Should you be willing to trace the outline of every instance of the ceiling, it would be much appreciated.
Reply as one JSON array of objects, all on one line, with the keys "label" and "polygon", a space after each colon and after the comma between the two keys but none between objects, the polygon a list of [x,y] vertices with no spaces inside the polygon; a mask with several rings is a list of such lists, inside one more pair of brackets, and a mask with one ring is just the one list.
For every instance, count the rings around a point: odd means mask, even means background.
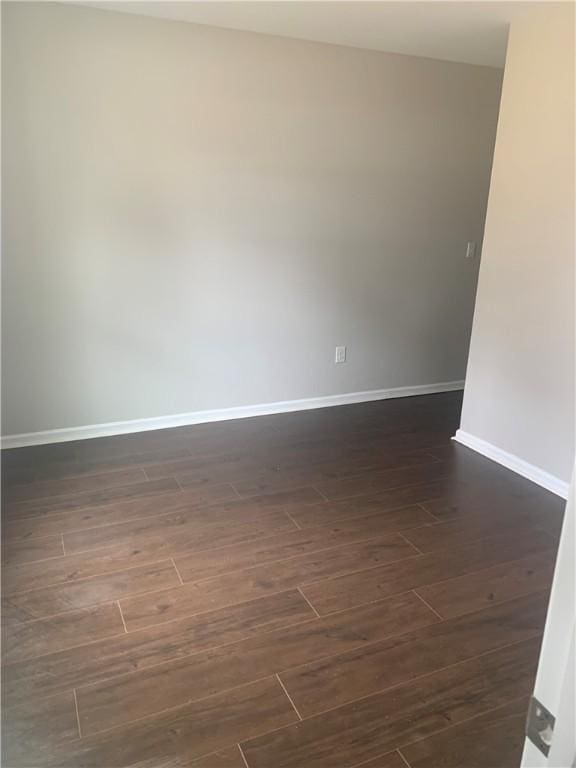
[{"label": "ceiling", "polygon": [[339,0],[210,0],[148,1],[132,0],[121,2],[107,0],[103,2],[84,2],[79,4],[111,10],[215,26],[369,49],[498,67],[504,66],[508,26],[510,22],[540,3],[517,0],[397,0],[389,1]]}]

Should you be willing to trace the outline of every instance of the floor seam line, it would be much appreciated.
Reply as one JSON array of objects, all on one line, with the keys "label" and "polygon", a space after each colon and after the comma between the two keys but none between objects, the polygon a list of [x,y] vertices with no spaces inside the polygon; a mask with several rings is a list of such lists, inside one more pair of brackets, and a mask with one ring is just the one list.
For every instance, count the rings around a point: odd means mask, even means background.
[{"label": "floor seam line", "polygon": [[[467,576],[479,574],[483,571],[490,570],[497,567],[519,562],[529,558],[543,556],[555,548],[548,546],[535,551],[525,554],[520,557],[512,556],[512,559],[506,559],[494,562],[492,564],[483,566],[470,571],[465,571],[454,576],[450,576],[437,581],[419,585],[412,589],[418,589],[422,587],[430,587]],[[422,556],[440,555],[447,550],[441,549],[431,552],[427,552]],[[464,547],[475,544],[486,539],[478,539],[465,544]],[[489,535],[487,538],[498,538]],[[544,590],[535,590],[538,592]]]},{"label": "floor seam line", "polygon": [[[357,541],[336,544],[333,546],[327,546],[320,549],[286,557],[281,557],[275,560],[265,561],[261,564],[253,565],[227,572],[223,576],[240,573],[254,569],[270,566],[280,563],[292,561],[298,558],[302,558],[332,551],[361,546],[382,538],[392,538],[400,534],[396,531],[379,534],[367,535],[366,539],[362,538]],[[302,586],[309,584],[316,583],[362,572],[413,558],[422,555],[418,550],[403,557],[369,566],[369,568],[361,568],[360,570],[346,571],[338,575],[326,577],[323,579],[316,579],[312,582],[306,581],[302,582]],[[188,584],[201,584],[216,579],[221,579],[220,575],[216,576],[209,576],[193,581],[186,582]],[[193,556],[207,550],[199,550],[195,553],[189,553]],[[258,541],[257,537],[255,539],[247,541]],[[403,541],[408,544],[405,539],[402,537]],[[295,533],[295,531],[290,531],[290,533]]]},{"label": "floor seam line", "polygon": [[[440,523],[447,522],[446,520],[442,520],[429,510],[427,509],[425,505],[428,502],[416,502],[416,505],[420,507],[422,509],[433,518],[436,522],[436,523]],[[434,500],[433,498],[432,501]]]},{"label": "floor seam line", "polygon": [[401,750],[401,748],[397,748],[396,751],[407,767],[407,768],[411,768],[411,766],[407,759],[404,755]]},{"label": "floor seam line", "polygon": [[[438,730],[435,730],[424,736],[405,743],[400,747],[395,748],[379,754],[375,757],[363,762],[359,764],[355,764],[352,768],[362,768],[367,763],[384,756],[394,751],[401,752],[402,749],[424,742],[434,737],[472,721],[483,717],[498,710],[520,701],[525,700],[528,708],[529,695],[511,697],[495,707],[491,707],[476,714],[467,717],[455,723],[442,727]],[[412,767],[403,754],[401,755],[409,768]]]},{"label": "floor seam line", "polygon": [[[69,494],[63,494],[59,496],[51,496],[42,498],[34,501],[39,503],[59,499],[66,500],[85,493],[102,493],[119,490],[123,488],[128,488],[132,486],[155,482],[148,480],[140,480],[138,481],[116,486],[115,485],[98,491],[83,491],[79,493]],[[21,517],[17,505],[31,502],[33,500],[23,500],[8,505],[7,514],[11,520],[24,519],[43,519],[47,516],[57,514],[66,510],[66,508],[58,510],[52,512],[49,510],[45,512],[41,511]],[[106,502],[102,504],[97,504],[71,508],[68,511],[91,509],[108,505],[121,503],[162,494],[146,494],[138,495],[132,498],[121,498]]]},{"label": "floor seam line", "polygon": [[[126,632],[123,628],[122,632],[96,639],[87,641],[81,644],[67,647],[46,653],[41,653],[40,655],[28,656],[22,659],[8,662],[1,665],[2,669],[9,668],[13,666],[35,662],[60,653],[78,650],[78,649],[91,646],[97,643],[110,641],[125,637]],[[55,695],[54,693],[40,694],[36,693],[36,698],[40,699]],[[115,601],[101,605],[112,605]],[[62,690],[72,690],[70,687]]]},{"label": "floor seam line", "polygon": [[[126,568],[121,568],[117,570],[107,571],[67,582],[57,582],[40,587],[36,587],[18,592],[11,592],[10,597],[27,594],[57,587],[62,587],[79,585],[97,579],[120,573],[124,573],[141,568],[150,568],[161,564],[170,562],[172,558],[165,555],[162,559],[138,565],[132,565]],[[49,618],[54,615],[59,615],[65,613],[69,613],[76,610],[82,610],[93,605],[99,605],[105,602],[111,602],[112,598],[107,600],[72,609],[68,611],[62,611],[37,618]],[[131,595],[126,595],[126,598],[139,596],[141,594],[148,594],[149,592],[160,591],[175,588],[173,587],[162,587],[162,588],[145,592],[138,592]]]},{"label": "floor seam line", "polygon": [[442,621],[447,620],[443,616],[418,593],[417,589],[413,589],[412,591],[415,596],[429,609]]},{"label": "floor seam line", "polygon": [[[68,535],[81,532],[83,533],[119,525],[127,525],[145,520],[154,520],[174,514],[178,514],[188,511],[189,508],[184,501],[179,501],[175,508],[169,511],[134,517],[128,520],[108,523],[81,528],[73,528],[63,531],[56,531],[32,537],[23,536],[9,537],[14,541],[28,541],[32,539],[47,538],[60,535]],[[49,520],[58,515],[72,514],[111,507],[117,504],[130,503],[135,500],[126,500],[97,506],[52,512],[45,515],[37,515],[30,517],[9,518],[4,521],[4,525],[27,523],[38,520],[42,521]],[[234,498],[227,501],[211,501],[193,508],[193,511],[205,511],[223,505],[249,501],[250,498],[241,497],[237,494],[238,498]],[[190,488],[182,488],[175,478],[167,478],[176,480],[179,488],[143,497],[147,499],[160,497],[166,494],[179,494],[187,492]],[[112,545],[107,544],[94,548],[75,551],[67,554],[72,555],[89,554],[98,550],[105,549]],[[231,483],[222,483],[217,485],[229,485],[235,490]],[[272,507],[269,511],[276,511],[277,507]],[[278,509],[282,509],[282,505],[278,505]],[[258,496],[253,498],[263,498]]]},{"label": "floor seam line", "polygon": [[[275,675],[268,675],[218,691],[215,693],[211,693],[183,704],[174,705],[143,715],[131,720],[127,720],[121,723],[108,726],[106,728],[95,731],[87,735],[87,737],[100,737],[109,733],[115,732],[119,732],[124,729],[134,726],[142,722],[149,721],[151,718],[184,709],[190,704],[194,704],[202,702],[221,694],[230,692],[265,681],[270,681],[275,678]],[[87,685],[79,688],[88,687],[93,684],[86,684]],[[211,754],[213,752],[207,752],[204,756]],[[280,726],[281,729],[286,726]]]},{"label": "floor seam line", "polygon": [[319,489],[314,485],[309,486],[321,497],[321,501],[328,502],[331,500]]},{"label": "floor seam line", "polygon": [[[307,526],[307,528],[320,528],[339,523],[343,521],[349,521],[364,517],[376,517],[374,516],[384,517],[389,514],[396,513],[411,507],[418,506],[431,515],[419,502],[413,502],[411,503],[403,503],[394,505],[387,509],[375,512],[362,514],[345,515],[334,518],[328,522],[319,525]],[[368,499],[377,501],[380,494],[372,492],[351,499],[333,500],[327,500],[306,505],[309,509],[313,509],[323,503],[341,504],[350,501],[364,500]],[[416,528],[427,527],[428,523],[420,526],[413,526],[403,530],[410,530]],[[447,522],[438,520],[438,522]],[[430,500],[437,500],[435,498]]]},{"label": "floor seam line", "polygon": [[283,508],[282,511],[295,526],[297,530],[302,530],[301,526],[299,524],[286,509]]},{"label": "floor seam line", "polygon": [[275,676],[293,708],[300,721],[304,720],[303,719],[294,702],[287,690],[278,673],[276,673]]},{"label": "floor seam line", "polygon": [[[342,501],[352,501],[364,495],[371,495],[375,496],[379,494],[386,493],[408,489],[412,489],[434,483],[445,481],[451,477],[449,472],[446,474],[442,474],[433,479],[425,481],[419,481],[406,484],[394,485],[376,490],[372,489],[362,493],[358,493],[348,496],[333,498],[326,497],[319,489],[315,488],[316,491],[324,496],[328,502],[334,503]],[[357,479],[357,477],[349,477],[335,482],[345,482],[350,480]]]},{"label": "floor seam line", "polygon": [[82,731],[80,723],[80,719],[79,712],[77,695],[76,688],[74,688],[73,691],[73,695],[75,706],[76,717],[78,730],[79,738],[82,739]]},{"label": "floor seam line", "polygon": [[[424,555],[425,553],[416,545],[411,541],[404,535],[403,531],[396,531],[397,535],[405,542],[414,549],[417,554],[420,555]],[[410,529],[413,530],[415,529]]]},{"label": "floor seam line", "polygon": [[[304,722],[349,705],[357,703],[376,695],[382,694],[400,687],[426,678],[443,671],[454,668],[499,651],[532,641],[537,637],[542,637],[543,630],[540,630],[529,637],[499,646],[459,661],[451,663],[433,670],[371,692],[354,699],[346,701],[336,706],[330,707],[324,710],[316,711],[302,718]],[[298,668],[295,667],[285,671],[291,671]],[[308,666],[306,664],[298,666]]]},{"label": "floor seam line", "polygon": [[314,606],[307,597],[304,593],[301,587],[297,587],[298,592],[310,607],[313,611],[317,618],[322,618]]},{"label": "floor seam line", "polygon": [[[34,503],[42,503],[53,499],[74,497],[84,493],[95,493],[104,492],[140,483],[143,480],[139,480],[109,485],[102,488],[75,491],[64,493],[49,494],[44,496],[36,496],[12,499],[6,499],[6,503],[13,509],[19,504],[23,504],[30,503],[31,507]],[[141,467],[129,467],[108,472],[96,473],[93,475],[77,476],[52,480],[43,480],[38,482],[63,482],[72,481],[83,478],[96,477],[100,475],[111,475],[125,473],[132,471],[145,473]],[[28,487],[34,483],[22,484],[11,488],[21,488]],[[144,482],[149,480],[145,475]],[[10,487],[7,492],[9,493]]]},{"label": "floor seam line", "polygon": [[120,603],[120,600],[116,600],[116,602],[120,615],[124,629],[124,633],[128,634],[128,632],[125,621]]},{"label": "floor seam line", "polygon": [[[155,519],[165,517],[172,514],[177,514],[186,510],[185,502],[181,501],[176,508],[170,511],[135,517],[129,520],[92,526],[88,528],[72,528],[68,530],[55,532],[32,537],[11,537],[15,541],[27,541],[31,539],[46,538],[60,534],[67,535],[74,533],[101,529],[116,525],[122,525],[149,519]],[[20,523],[30,523],[38,520],[42,521],[49,520],[58,515],[73,514],[90,510],[98,510],[124,503],[128,504],[139,499],[126,500],[88,507],[75,508],[68,510],[62,510],[34,516],[8,518],[4,521],[4,525],[8,525]],[[194,507],[194,511],[205,510],[224,504],[230,503],[234,504],[248,499],[238,496],[238,498],[232,499],[228,502],[211,502]],[[179,489],[173,489],[141,497],[147,499],[161,497],[167,494],[180,494],[190,489],[183,488],[177,483]],[[412,506],[422,506],[417,502],[410,504],[401,504],[377,514],[385,515]],[[336,518],[328,524],[344,520],[353,520],[367,515],[353,515]],[[68,554],[85,554],[100,549],[106,548],[109,544],[93,549],[76,551]],[[324,496],[320,500],[304,505],[312,508],[329,501]],[[378,497],[377,493],[371,492],[355,498],[371,498]],[[325,527],[325,525],[308,526],[314,528]],[[437,500],[439,497],[432,497],[431,501]],[[233,484],[227,483],[229,485],[235,490]],[[316,490],[312,485],[307,487]],[[439,522],[448,522],[440,519]],[[339,501],[333,503],[340,503]]]},{"label": "floor seam line", "polygon": [[246,768],[250,768],[248,763],[241,746],[240,743],[237,743],[238,750]]},{"label": "floor seam line", "polygon": [[[136,501],[160,497],[166,494],[178,494],[183,490],[179,488],[171,489],[141,496],[130,499],[123,499],[95,505],[82,507],[76,507],[69,509],[60,509],[55,511],[25,516],[7,516],[4,521],[4,525],[19,523],[50,520],[58,515],[100,510],[107,507],[111,507],[120,504],[127,504]],[[145,519],[148,517],[159,517],[172,513],[170,512],[163,512],[158,514],[147,516],[143,518],[133,518],[134,520]],[[63,533],[71,533],[80,530],[92,530],[92,528],[84,528],[82,529],[72,529]],[[52,534],[44,534],[33,538],[43,538],[61,532],[59,531]],[[111,523],[101,526],[93,526],[93,528],[107,527],[109,525],[116,525],[122,523]],[[213,504],[209,504],[205,506],[210,506]]]},{"label": "floor seam line", "polygon": [[182,578],[179,570],[177,566],[176,565],[173,555],[170,559],[180,582],[180,586],[184,586],[184,582]]},{"label": "floor seam line", "polygon": [[[322,614],[319,615],[324,617],[347,610],[378,602],[383,599],[387,599],[423,586],[434,586],[466,576],[477,574],[496,567],[518,562],[530,557],[534,557],[543,555],[554,548],[550,546],[540,550],[527,554],[522,557],[509,560],[503,560],[452,576],[447,577],[436,582],[424,585],[420,585],[411,589],[404,589],[381,598],[359,603]],[[438,554],[438,552],[434,552],[421,555],[417,553],[412,554],[406,557],[354,571],[346,572],[342,574],[301,584],[301,588],[334,581],[374,570],[401,562],[431,555]],[[99,606],[110,602],[114,602],[114,598],[105,601],[87,604],[79,608],[75,608],[69,611],[63,611],[27,620],[19,623],[27,623],[33,621],[46,620],[55,617]],[[122,569],[118,571],[107,572],[75,581],[73,584],[81,583],[113,574],[159,564],[163,562],[169,562],[171,558],[167,557],[163,560],[138,566],[132,566],[127,569]],[[151,594],[155,594],[168,591],[180,587],[181,585],[166,587],[130,594],[118,599],[128,600],[137,599]],[[284,589],[244,600],[234,603],[226,604],[216,609],[209,609],[197,613],[207,613],[213,610],[218,610],[258,599],[261,597],[266,597],[292,590],[288,589]],[[11,593],[10,597],[33,592],[37,592],[55,586],[61,586],[57,583],[46,587],[38,587],[18,593]],[[196,582],[189,582],[183,585],[188,587],[192,584],[199,584],[216,577],[210,577]],[[169,620],[174,621],[198,614],[186,614],[188,615]],[[147,626],[156,626],[159,624],[141,626],[139,629],[149,628]],[[360,542],[352,542],[354,543],[341,546],[352,546]],[[537,593],[546,590],[536,590]],[[247,570],[256,566],[250,566]],[[169,622],[160,622],[163,624]]]},{"label": "floor seam line", "polygon": [[[405,632],[401,631],[367,642],[363,642],[361,645],[352,647],[347,650],[341,650],[333,652],[327,655],[323,655],[311,661],[302,662],[291,667],[281,669],[278,674],[284,674],[310,665],[320,661],[330,660],[335,657],[355,652],[361,649],[384,642],[390,639],[401,637],[405,634],[409,634],[418,630],[416,629]],[[144,668],[144,670],[148,670],[156,668],[160,666],[166,665],[205,653],[210,653],[247,640],[251,639],[254,635],[248,635],[238,639],[207,647],[182,656],[176,657],[167,661],[157,662]],[[316,616],[307,618],[284,627],[276,628],[258,633],[257,637],[263,637],[274,632],[281,631],[287,631],[319,620],[330,619],[334,616],[355,609],[345,609],[329,614]],[[496,647],[477,655],[449,665],[447,666],[454,666],[493,652],[497,651],[509,645],[514,645],[529,640],[538,634],[521,640],[514,641],[514,643]],[[124,637],[126,633],[124,633],[114,635],[96,640],[90,641],[79,646],[73,646],[67,650],[72,650],[89,646],[99,642],[103,643],[107,641]],[[155,627],[160,627],[170,623],[183,620],[184,619],[178,619],[162,624],[157,624],[138,629],[131,632],[127,631],[128,635],[132,637],[139,632],[148,630]],[[140,673],[143,669],[136,669],[109,677],[103,678],[101,682],[111,681],[120,676],[122,677]],[[21,661],[25,662],[43,658],[59,653],[57,651],[33,657]],[[467,616],[487,610],[491,610],[492,606],[486,607],[463,615]],[[38,695],[38,698],[47,698],[55,695],[55,692]],[[423,677],[448,667],[441,667],[431,672],[424,673],[418,677]],[[385,598],[374,601],[366,605],[374,604],[380,602],[385,602],[391,598]],[[231,690],[251,683],[242,683],[233,686]],[[531,594],[536,595],[542,593],[542,594],[548,590],[539,590]],[[459,618],[458,615],[447,619],[442,619],[444,622]],[[92,685],[92,683],[88,683],[77,686],[81,688]],[[411,593],[413,589],[399,594],[404,595]],[[14,662],[4,666],[10,666],[23,662]],[[518,598],[513,598],[502,603],[509,602]],[[395,683],[392,687],[403,684],[404,683]],[[193,616],[198,616],[204,614],[193,614]],[[267,678],[258,678],[258,681]],[[424,625],[421,629],[429,625]],[[203,613],[211,613],[209,611]],[[182,705],[174,705],[178,707]],[[191,617],[184,617],[186,619]],[[365,605],[360,607],[366,607]],[[391,596],[396,597],[397,595]]]}]

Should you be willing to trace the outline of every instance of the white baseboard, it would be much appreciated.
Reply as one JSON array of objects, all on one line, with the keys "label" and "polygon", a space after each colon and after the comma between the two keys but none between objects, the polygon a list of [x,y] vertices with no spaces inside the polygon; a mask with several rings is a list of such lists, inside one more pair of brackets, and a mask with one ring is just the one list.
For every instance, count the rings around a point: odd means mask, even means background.
[{"label": "white baseboard", "polygon": [[456,441],[528,479],[561,497],[566,499],[568,495],[569,484],[563,481],[538,467],[527,462],[513,454],[509,453],[486,441],[471,434],[459,429],[452,439]]},{"label": "white baseboard", "polygon": [[72,441],[198,424],[203,423],[246,418],[257,416],[313,409],[365,402],[454,391],[463,389],[464,381],[454,381],[439,383],[350,393],[230,408],[200,411],[174,415],[51,430],[38,432],[2,436],[2,448],[4,449]]}]

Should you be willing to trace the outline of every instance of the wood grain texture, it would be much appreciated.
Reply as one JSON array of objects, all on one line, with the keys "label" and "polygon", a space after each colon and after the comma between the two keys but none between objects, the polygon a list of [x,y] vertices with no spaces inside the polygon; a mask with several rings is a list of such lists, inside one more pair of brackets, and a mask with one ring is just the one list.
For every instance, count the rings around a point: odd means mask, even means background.
[{"label": "wood grain texture", "polygon": [[358,571],[367,567],[415,556],[414,548],[396,534],[389,534],[356,544],[347,545],[270,563],[163,591],[121,600],[121,608],[129,631],[158,623],[252,599],[265,595],[296,588],[309,582]]},{"label": "wood grain texture", "polygon": [[387,754],[366,762],[362,762],[361,766],[354,766],[354,768],[407,768],[407,764],[405,760],[398,751],[397,751],[387,753]]},{"label": "wood grain texture", "polygon": [[374,473],[364,473],[355,477],[316,484],[317,488],[322,495],[331,500],[345,499],[395,488],[431,482],[450,475],[452,471],[452,464],[445,462],[432,461],[414,466]]},{"label": "wood grain texture", "polygon": [[[295,505],[305,505],[320,501],[320,496],[312,489],[303,489],[290,493],[272,494],[247,501],[234,500],[229,502],[214,503],[214,499],[207,500],[205,495],[186,491],[160,495],[151,499],[140,500],[76,513],[76,520],[60,520],[53,524],[54,516],[43,522],[57,525],[60,531],[65,521],[76,534],[68,533],[65,539],[68,552],[98,548],[125,540],[131,542],[136,534],[155,532],[158,528],[162,534],[166,526],[190,524],[197,528],[204,526],[245,522],[262,518],[273,512],[280,514],[284,509],[289,510]],[[103,527],[107,530],[96,531]]]},{"label": "wood grain texture", "polygon": [[554,548],[551,539],[545,532],[530,531],[514,536],[495,537],[480,540],[469,546],[416,557],[400,562],[369,569],[308,585],[302,588],[304,593],[318,611],[322,614],[351,607],[407,590],[463,575],[526,555],[540,553]]},{"label": "wood grain texture", "polygon": [[549,551],[520,560],[502,564],[470,574],[431,585],[420,587],[416,592],[443,617],[448,618],[483,609],[488,606],[521,596],[548,591],[551,587],[554,570],[555,554],[554,550]]},{"label": "wood grain texture", "polygon": [[121,544],[84,553],[67,555],[37,562],[5,567],[2,572],[3,578],[3,594],[8,595],[55,585],[74,583],[84,579],[155,563],[159,558],[158,550],[151,547],[147,549]]},{"label": "wood grain texture", "polygon": [[[263,510],[250,519],[241,519],[209,525],[187,513],[177,513],[156,518],[148,518],[124,524],[103,527],[64,535],[64,544],[68,553],[87,552],[114,545],[117,549],[123,545],[126,551],[134,547],[141,551],[152,551],[172,554],[209,548],[217,541],[223,545],[235,543],[256,536],[270,535],[281,530],[294,530],[296,526],[281,510]],[[213,518],[218,521],[218,515],[216,511]]]},{"label": "wood grain texture", "polygon": [[389,635],[437,622],[437,617],[411,593],[372,606],[341,613],[326,619],[316,619],[235,643],[133,674],[77,690],[79,716],[82,732],[88,734],[109,728],[126,720],[148,716],[155,711],[183,704],[272,675],[281,670],[301,665],[313,659],[319,659],[352,649],[361,648]]},{"label": "wood grain texture", "polygon": [[346,768],[376,757],[401,746],[493,709],[520,695],[528,695],[531,689],[539,651],[539,641],[534,639],[487,654],[378,694],[332,710],[283,729],[240,743],[250,768],[268,768],[271,764],[278,768]]},{"label": "wood grain texture", "polygon": [[170,491],[178,490],[178,486],[174,478],[150,482],[146,481],[104,490],[80,493],[66,496],[60,496],[44,499],[14,502],[4,505],[4,511],[7,516],[16,519],[27,517],[41,516],[67,510],[81,509],[100,506],[110,503],[160,494]]},{"label": "wood grain texture", "polygon": [[3,539],[2,544],[2,564],[3,566],[20,564],[46,560],[50,558],[62,556],[64,553],[63,543],[60,535],[35,538],[30,538],[25,540],[8,543],[7,539]]},{"label": "wood grain texture", "polygon": [[125,633],[124,626],[118,605],[114,603],[107,604],[33,621],[9,623],[3,626],[2,658],[3,664],[10,664],[71,647],[78,646],[108,637]]},{"label": "wood grain texture", "polygon": [[402,748],[402,753],[411,768],[429,768],[434,765],[440,768],[486,768],[491,765],[500,768],[516,768],[520,763],[524,742],[524,728],[528,706],[528,698],[522,698],[477,717],[473,718],[459,725],[446,729],[435,735]]},{"label": "wood grain texture", "polygon": [[[301,528],[314,527],[322,525],[331,525],[342,520],[369,515],[377,513],[383,515],[383,525],[386,518],[391,521],[398,520],[403,525],[402,513],[398,510],[438,497],[442,497],[447,493],[448,483],[438,482],[400,488],[342,501],[327,502],[291,511],[292,517]],[[428,522],[438,522],[433,516]],[[384,513],[391,514],[385,518]]]},{"label": "wood grain texture", "polygon": [[189,512],[196,509],[237,498],[230,485],[214,486],[203,489],[202,493],[174,491],[171,480],[169,490],[131,500],[101,505],[77,510],[58,512],[51,512],[40,519],[36,517],[12,517],[5,527],[5,536],[10,539],[26,538],[32,535],[36,536],[76,531],[117,524],[179,512]]},{"label": "wood grain texture", "polygon": [[33,467],[34,481],[49,479],[63,479],[76,478],[134,467],[145,470],[150,466],[165,461],[175,461],[190,456],[190,450],[186,447],[178,447],[178,443],[175,439],[173,446],[158,448],[140,452],[136,451],[125,454],[114,455],[113,451],[104,452],[102,456],[93,457],[80,455],[83,443],[77,443],[77,455],[73,458],[45,464],[38,463]]},{"label": "wood grain texture", "polygon": [[[4,765],[18,768],[406,768],[405,757],[417,768],[486,768],[501,756],[503,768],[513,765],[523,734],[522,702],[531,692],[563,509],[558,498],[450,440],[459,423],[460,393],[448,393],[12,450],[1,453],[6,503],[2,511],[3,695]],[[506,717],[506,744],[495,730],[498,713]]]},{"label": "wood grain texture", "polygon": [[77,478],[48,480],[30,483],[26,485],[18,485],[8,489],[6,496],[6,501],[20,501],[32,499],[39,499],[64,496],[78,493],[99,491],[105,489],[138,483],[147,479],[142,469],[132,468],[107,473]]},{"label": "wood grain texture", "polygon": [[291,531],[259,539],[254,539],[234,545],[196,552],[190,556],[176,557],[176,564],[184,581],[194,581],[211,577],[265,563],[329,549],[349,543],[354,543],[376,537],[386,531],[394,531],[417,524],[427,525],[430,521],[428,514],[418,507],[411,507],[402,511],[401,520],[392,525],[389,520],[383,521],[381,516],[375,515],[343,521],[330,526]]},{"label": "wood grain texture", "polygon": [[234,746],[225,750],[219,751],[198,760],[194,760],[189,764],[190,768],[246,768],[246,764],[243,759],[238,746]]},{"label": "wood grain texture", "polygon": [[316,616],[309,605],[296,590],[283,593],[191,617],[66,650],[23,662],[5,666],[3,677],[3,694],[9,701],[19,701],[32,697],[44,696],[115,678],[154,667],[216,647],[308,621]]},{"label": "wood grain texture", "polygon": [[186,765],[195,758],[202,757],[235,743],[247,733],[253,736],[272,731],[297,721],[297,716],[276,678],[270,678],[184,706],[172,709],[154,718],[145,720],[128,727],[115,729],[94,737],[83,738],[73,749],[62,750],[49,766],[64,768],[116,768],[120,766],[129,766],[144,760],[162,760],[178,758]]},{"label": "wood grain texture", "polygon": [[2,614],[4,623],[20,622],[27,621],[117,600],[127,595],[152,592],[179,585],[180,581],[171,560],[165,560],[158,563],[133,568],[79,581],[71,584],[63,584],[25,592],[15,593],[4,598],[2,602]]},{"label": "wood grain texture", "polygon": [[[375,471],[382,482],[384,481],[384,471],[389,470],[390,482],[398,482],[394,479],[400,477],[399,485],[407,484],[403,482],[408,473],[404,470],[410,467],[433,463],[438,465],[442,463],[427,454],[417,452],[413,453],[398,453],[371,459],[360,456],[353,460],[321,462],[307,462],[306,466],[296,467],[270,467],[255,473],[243,473],[242,477],[233,481],[234,488],[242,497],[251,496],[273,491],[306,485],[316,485],[321,493],[330,497],[325,491],[332,482],[348,478],[352,475],[364,478],[368,476],[373,478]],[[178,481],[186,486],[190,483],[190,476],[178,476]]]},{"label": "wood grain texture", "polygon": [[496,527],[502,520],[506,521],[513,515],[518,515],[539,525],[558,537],[561,529],[565,501],[556,495],[551,498],[549,492],[518,476],[513,483],[509,477],[500,475],[491,478],[491,488],[482,481],[482,476],[478,477],[472,482],[455,486],[443,496],[423,501],[423,505],[441,521],[447,521],[481,517],[494,521]]},{"label": "wood grain texture", "polygon": [[494,515],[490,514],[469,515],[463,518],[440,523],[424,528],[420,527],[404,532],[405,537],[410,541],[423,553],[433,552],[444,549],[460,547],[478,539],[490,537],[497,531],[499,535],[507,533],[515,533],[524,527],[532,527],[531,517],[516,511],[510,511],[505,517],[496,522]]},{"label": "wood grain texture", "polygon": [[302,717],[308,717],[322,711],[369,695],[376,692],[504,646],[537,636],[541,633],[545,619],[547,604],[546,596],[530,596],[420,629],[353,651],[323,660],[318,660],[294,670],[281,674],[281,680]]},{"label": "wood grain texture", "polygon": [[58,749],[61,745],[74,742],[79,736],[74,696],[71,691],[57,696],[38,700],[32,699],[16,706],[3,707],[2,718],[2,765],[7,766],[43,766],[47,754]]}]

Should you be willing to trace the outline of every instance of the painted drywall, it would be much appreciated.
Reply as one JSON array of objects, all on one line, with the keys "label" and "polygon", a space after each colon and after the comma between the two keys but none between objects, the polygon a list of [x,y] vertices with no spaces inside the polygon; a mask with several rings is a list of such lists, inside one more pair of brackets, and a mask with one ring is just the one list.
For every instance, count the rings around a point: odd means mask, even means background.
[{"label": "painted drywall", "polygon": [[570,3],[552,3],[531,12],[511,26],[497,135],[461,425],[463,432],[485,441],[568,483],[574,460],[575,385],[574,374],[575,339],[574,312],[575,271],[574,120],[574,6]]},{"label": "painted drywall", "polygon": [[[501,85],[500,70],[233,31],[59,4],[3,3],[3,273],[4,434],[11,434],[463,379],[471,325],[479,259],[465,259],[466,241],[481,241]],[[335,345],[347,345],[348,362],[334,365]]]}]

